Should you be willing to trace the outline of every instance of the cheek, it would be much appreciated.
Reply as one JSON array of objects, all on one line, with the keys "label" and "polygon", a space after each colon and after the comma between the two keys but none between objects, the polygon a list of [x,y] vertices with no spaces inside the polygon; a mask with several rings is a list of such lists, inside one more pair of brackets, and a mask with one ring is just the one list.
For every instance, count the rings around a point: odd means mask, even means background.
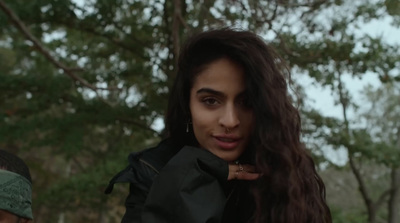
[{"label": "cheek", "polygon": [[194,135],[200,147],[206,148],[207,146],[207,136],[208,130],[207,122],[202,115],[198,115],[198,113],[192,113],[192,126]]},{"label": "cheek", "polygon": [[213,121],[214,117],[211,113],[206,111],[200,103],[196,102],[192,102],[190,105],[191,114],[191,118],[193,130],[195,134],[195,136],[197,140],[201,140],[201,138],[210,133],[217,122]]},{"label": "cheek", "polygon": [[212,116],[209,114],[207,114],[199,110],[196,112],[192,112],[192,122],[195,132],[202,134],[203,133],[199,131],[205,131],[210,128],[212,128],[213,124]]},{"label": "cheek", "polygon": [[251,133],[255,126],[255,122],[253,112],[249,111],[250,112],[246,112],[243,117],[243,122],[241,122],[245,125],[244,126],[249,133]]},{"label": "cheek", "polygon": [[194,128],[196,126],[200,126],[204,124],[205,121],[206,123],[207,118],[204,112],[204,110],[200,102],[199,102],[195,99],[192,97],[191,96],[189,107],[190,108],[191,120],[193,124]]}]

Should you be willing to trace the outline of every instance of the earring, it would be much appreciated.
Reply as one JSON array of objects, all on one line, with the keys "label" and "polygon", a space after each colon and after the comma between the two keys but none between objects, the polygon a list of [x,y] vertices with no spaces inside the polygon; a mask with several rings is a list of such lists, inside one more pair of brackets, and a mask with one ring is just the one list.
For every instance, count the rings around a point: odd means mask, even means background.
[{"label": "earring", "polygon": [[186,133],[189,133],[189,125],[193,123],[191,121],[190,118],[186,124]]}]

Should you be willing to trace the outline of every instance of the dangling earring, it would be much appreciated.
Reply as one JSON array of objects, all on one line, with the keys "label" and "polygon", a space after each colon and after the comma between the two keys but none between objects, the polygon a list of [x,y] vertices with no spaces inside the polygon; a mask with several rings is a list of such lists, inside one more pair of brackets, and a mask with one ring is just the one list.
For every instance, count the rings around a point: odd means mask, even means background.
[{"label": "dangling earring", "polygon": [[190,118],[186,124],[186,133],[189,133],[189,125],[193,123],[191,121]]}]

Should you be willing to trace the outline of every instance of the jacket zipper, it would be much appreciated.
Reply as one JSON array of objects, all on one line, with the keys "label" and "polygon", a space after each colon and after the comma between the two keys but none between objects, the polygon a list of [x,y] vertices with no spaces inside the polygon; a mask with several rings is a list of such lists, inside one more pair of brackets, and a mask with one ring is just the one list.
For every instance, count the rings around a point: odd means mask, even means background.
[{"label": "jacket zipper", "polygon": [[140,163],[141,162],[153,170],[158,174],[159,174],[159,171],[153,166],[149,163],[143,160],[144,159],[139,159]]}]

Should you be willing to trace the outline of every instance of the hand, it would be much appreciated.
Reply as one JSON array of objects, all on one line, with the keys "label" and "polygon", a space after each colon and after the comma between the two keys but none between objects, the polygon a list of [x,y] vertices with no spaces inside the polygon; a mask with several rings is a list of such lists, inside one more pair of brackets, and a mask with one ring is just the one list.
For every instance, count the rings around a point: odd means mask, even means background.
[{"label": "hand", "polygon": [[233,163],[229,163],[229,169],[228,180],[236,180],[234,179],[241,180],[255,180],[259,178],[260,176],[260,174],[256,172],[256,170],[255,166],[247,164],[241,164]]}]

